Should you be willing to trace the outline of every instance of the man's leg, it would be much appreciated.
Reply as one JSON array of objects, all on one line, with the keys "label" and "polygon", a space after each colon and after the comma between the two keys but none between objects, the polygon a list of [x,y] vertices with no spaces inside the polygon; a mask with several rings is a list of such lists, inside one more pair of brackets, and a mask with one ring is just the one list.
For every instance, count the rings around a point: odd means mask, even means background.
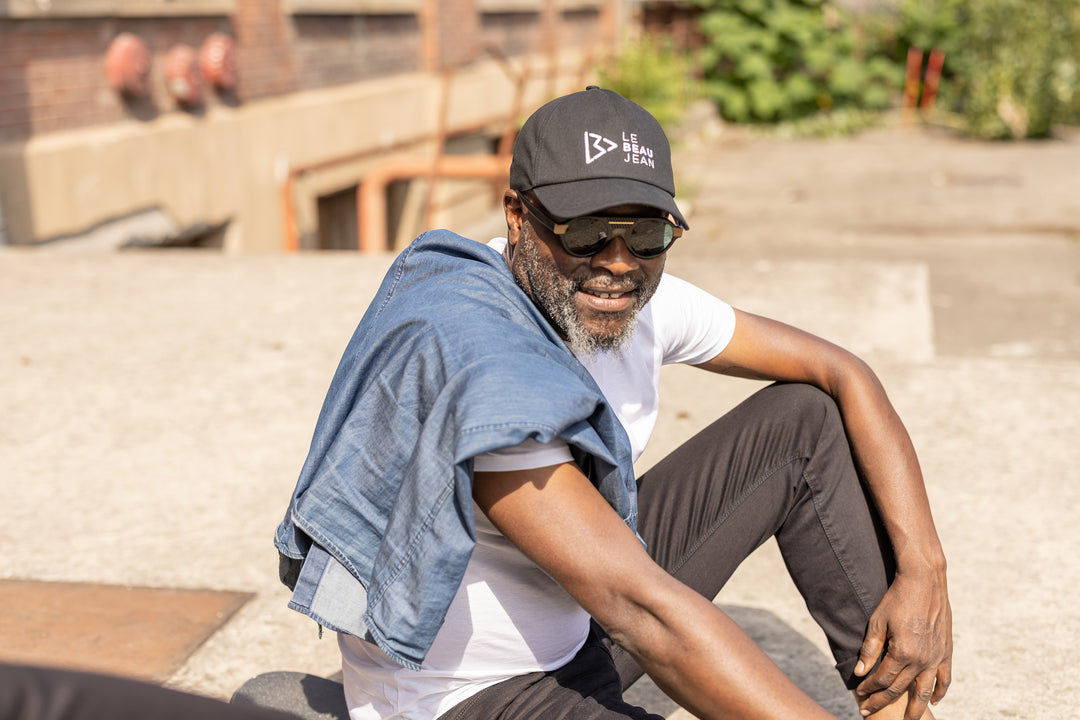
[{"label": "man's leg", "polygon": [[[841,673],[850,678],[869,616],[886,588],[885,572],[873,522],[855,472],[836,406],[826,395],[805,385],[775,385],[764,389],[669,455],[639,480],[639,531],[654,558],[680,581],[713,598],[743,559],[772,535],[776,535],[791,572],[813,612],[830,637]],[[620,692],[644,674],[630,656],[612,643],[599,628],[575,659],[557,671],[521,676],[489,688],[441,716],[439,720],[556,718],[562,720],[660,719],[623,702]]]},{"label": "man's leg", "polygon": [[[807,385],[781,384],[765,388],[688,441],[639,479],[639,531],[655,560],[682,582],[712,599],[744,558],[774,534],[790,574],[828,638],[839,670],[849,688],[858,683],[852,673],[870,615],[887,588],[887,572],[880,537],[856,473],[838,410],[828,395]],[[625,688],[643,673],[628,654],[616,647],[612,650]]]},{"label": "man's leg", "polygon": [[606,637],[595,623],[585,645],[570,663],[554,671],[533,673],[513,678],[486,689],[459,704],[441,716],[439,720],[587,720],[664,720],[660,717],[623,701],[621,681],[612,658]]}]

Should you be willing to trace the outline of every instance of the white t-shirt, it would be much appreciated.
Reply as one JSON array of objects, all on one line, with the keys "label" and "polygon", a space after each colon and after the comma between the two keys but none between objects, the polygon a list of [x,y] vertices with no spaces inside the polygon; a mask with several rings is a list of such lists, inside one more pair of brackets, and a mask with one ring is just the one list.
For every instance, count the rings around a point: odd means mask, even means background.
[{"label": "white t-shirt", "polygon": [[[474,504],[478,542],[442,626],[419,672],[399,667],[371,642],[339,633],[344,682],[351,720],[401,719],[430,720],[488,686],[517,675],[558,668],[570,660],[584,644],[590,616],[557,583],[509,542]],[[652,300],[641,310],[633,337],[620,356],[609,352],[579,358],[601,389],[628,433],[635,462],[644,450],[658,417],[660,367],[670,363],[698,364],[711,359],[724,350],[734,331],[735,319],[731,306],[690,284],[665,273]],[[474,458],[475,471],[502,471],[543,467],[572,460],[569,449],[562,441],[544,445],[529,440],[522,445]],[[488,244],[501,252],[506,240],[498,238]]]}]

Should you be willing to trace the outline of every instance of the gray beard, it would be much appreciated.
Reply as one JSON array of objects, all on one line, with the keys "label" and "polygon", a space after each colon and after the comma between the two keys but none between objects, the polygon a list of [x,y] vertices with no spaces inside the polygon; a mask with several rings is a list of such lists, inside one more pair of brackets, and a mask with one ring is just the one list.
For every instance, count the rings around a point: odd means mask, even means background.
[{"label": "gray beard", "polygon": [[659,279],[651,283],[643,282],[635,291],[635,298],[631,316],[612,333],[592,333],[583,323],[574,304],[574,296],[584,281],[563,276],[552,260],[540,254],[537,248],[538,239],[531,237],[529,232],[523,232],[515,248],[511,268],[516,282],[533,300],[545,316],[563,336],[570,347],[577,355],[592,355],[607,352],[619,355],[634,333],[639,312],[655,292]]}]

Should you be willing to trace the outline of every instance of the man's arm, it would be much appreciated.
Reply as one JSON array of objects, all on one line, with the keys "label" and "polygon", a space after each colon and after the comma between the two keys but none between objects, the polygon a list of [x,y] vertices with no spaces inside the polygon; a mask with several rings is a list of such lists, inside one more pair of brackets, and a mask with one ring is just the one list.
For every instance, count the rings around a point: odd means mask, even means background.
[{"label": "man's arm", "polygon": [[800,691],[734,622],[708,600],[671,577],[648,556],[640,542],[573,462],[549,467],[509,472],[477,472],[473,492],[477,504],[503,534],[566,589],[672,698],[700,718],[781,719],[821,720],[833,717]]},{"label": "man's arm", "polygon": [[860,675],[872,669],[887,641],[887,654],[878,669],[862,682],[857,691],[861,708],[872,713],[890,704],[911,689],[907,718],[919,718],[928,703],[942,699],[951,680],[951,612],[947,594],[945,558],[933,521],[918,461],[910,438],[875,374],[867,365],[852,354],[824,340],[781,323],[736,310],[736,329],[730,344],[715,359],[698,366],[711,371],[745,378],[802,382],[815,385],[832,396],[839,407],[856,462],[883,521],[894,550],[898,575],[871,619],[856,671]]}]

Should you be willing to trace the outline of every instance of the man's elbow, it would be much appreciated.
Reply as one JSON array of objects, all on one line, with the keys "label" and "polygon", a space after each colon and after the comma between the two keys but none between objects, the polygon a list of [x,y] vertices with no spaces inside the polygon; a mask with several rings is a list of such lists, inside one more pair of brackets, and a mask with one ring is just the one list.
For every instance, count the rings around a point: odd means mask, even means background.
[{"label": "man's elbow", "polygon": [[679,597],[688,592],[697,602],[705,600],[665,573],[662,581],[642,581],[625,592],[611,592],[591,614],[604,629],[615,643],[639,660],[645,655],[653,655],[660,650],[671,651],[679,646],[679,625],[693,609],[693,603],[680,602]]}]

